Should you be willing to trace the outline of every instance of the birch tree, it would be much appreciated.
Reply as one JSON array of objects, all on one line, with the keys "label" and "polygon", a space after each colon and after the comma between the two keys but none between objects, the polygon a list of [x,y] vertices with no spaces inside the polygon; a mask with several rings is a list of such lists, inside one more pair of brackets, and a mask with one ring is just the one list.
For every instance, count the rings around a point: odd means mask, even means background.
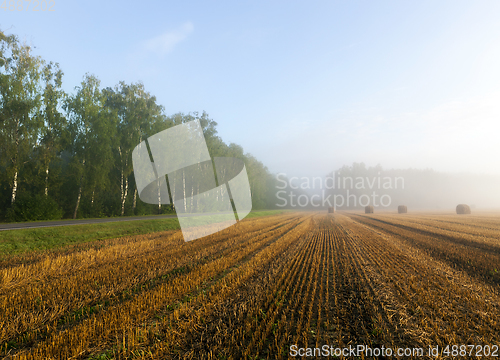
[{"label": "birch tree", "polygon": [[60,110],[66,95],[62,89],[62,79],[63,73],[60,69],[58,64],[51,62],[44,66],[42,75],[44,86],[42,104],[42,114],[43,124],[40,135],[41,141],[41,150],[40,148],[41,158],[40,164],[44,179],[44,194],[48,197],[49,187],[49,169],[51,163],[62,149],[67,141],[67,122]]},{"label": "birch tree", "polygon": [[39,116],[37,116],[40,104],[41,94],[39,83],[41,73],[40,69],[42,62],[41,58],[31,55],[31,48],[25,44],[20,44],[16,36],[7,36],[0,31],[0,55],[2,59],[0,67],[0,138],[1,154],[4,159],[11,190],[10,203],[14,205],[21,180],[20,173],[24,164],[28,161],[31,151],[37,145],[38,137],[38,130],[41,125]]},{"label": "birch tree", "polygon": [[112,113],[105,108],[105,98],[99,87],[101,82],[93,75],[86,74],[80,86],[76,88],[77,93],[68,99],[65,105],[69,118],[69,127],[72,141],[71,148],[73,159],[73,169],[79,183],[73,218],[77,216],[85,186],[90,202],[90,207],[94,206],[97,191],[101,189],[104,191],[109,181],[109,173],[113,165],[112,145],[116,132],[116,124]]},{"label": "birch tree", "polygon": [[[105,90],[106,100],[106,105],[118,113],[116,142],[114,146],[116,159],[116,163],[120,171],[120,214],[123,216],[125,212],[125,206],[130,187],[129,180],[133,171],[131,155],[134,148],[141,142],[151,135],[158,126],[154,126],[162,119],[163,106],[156,104],[156,98],[146,91],[142,83],[131,84],[129,85],[121,82],[113,89],[109,88]],[[134,192],[133,207],[135,211],[135,207],[137,196],[137,190],[135,187]]]}]

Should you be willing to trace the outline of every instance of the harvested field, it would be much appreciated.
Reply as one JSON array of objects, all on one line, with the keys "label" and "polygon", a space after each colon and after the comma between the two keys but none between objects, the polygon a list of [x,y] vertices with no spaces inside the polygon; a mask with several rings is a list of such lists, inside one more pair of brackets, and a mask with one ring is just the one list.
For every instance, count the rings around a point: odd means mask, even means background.
[{"label": "harvested field", "polygon": [[[9,264],[5,259],[0,269],[0,358],[13,359],[289,359],[293,344],[300,348],[341,348],[363,344],[372,348],[424,349],[424,356],[404,356],[400,358],[429,358],[427,348],[439,346],[440,358],[453,358],[453,345],[488,346],[492,354],[500,339],[500,214],[471,215],[413,214],[402,217],[395,214],[365,214],[354,212],[324,213],[291,213],[247,219],[217,234],[185,244],[179,231],[173,231],[98,242],[89,247],[73,247],[56,255],[31,257],[24,263],[21,257]],[[469,348],[471,355],[478,355],[478,348]],[[359,358],[371,358],[363,353]]]}]

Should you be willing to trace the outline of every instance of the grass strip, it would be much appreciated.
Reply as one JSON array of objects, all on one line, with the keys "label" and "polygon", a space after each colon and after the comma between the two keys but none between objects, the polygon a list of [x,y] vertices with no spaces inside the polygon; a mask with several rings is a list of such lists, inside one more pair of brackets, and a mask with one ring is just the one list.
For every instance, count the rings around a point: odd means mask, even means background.
[{"label": "grass strip", "polygon": [[[177,218],[164,218],[162,219],[152,219],[91,224],[74,225],[28,229],[6,230],[0,232],[0,259],[4,257],[23,254],[33,252],[57,249],[70,245],[100,240],[117,238],[125,236],[129,236],[147,234],[156,232],[181,229]],[[264,210],[262,211],[252,211],[247,217],[267,216],[279,214],[283,212],[282,210]]]}]

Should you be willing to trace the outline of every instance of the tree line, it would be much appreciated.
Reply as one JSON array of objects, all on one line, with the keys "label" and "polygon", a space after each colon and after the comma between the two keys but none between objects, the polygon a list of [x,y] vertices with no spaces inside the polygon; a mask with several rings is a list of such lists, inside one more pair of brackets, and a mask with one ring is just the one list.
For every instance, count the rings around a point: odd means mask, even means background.
[{"label": "tree line", "polygon": [[[334,188],[327,190],[333,200],[335,195],[344,200],[343,205],[337,204],[338,209],[360,209],[367,205],[373,205],[382,209],[394,210],[399,205],[406,205],[412,209],[454,210],[456,205],[460,203],[470,204],[472,208],[489,209],[498,208],[500,203],[500,177],[495,175],[464,173],[445,173],[436,171],[432,169],[383,169],[380,164],[369,168],[363,163],[354,163],[350,166],[346,165],[328,174],[327,178],[334,179]],[[364,203],[360,204],[361,199]]]},{"label": "tree line", "polygon": [[217,123],[205,112],[167,115],[163,106],[157,103],[156,97],[149,93],[141,82],[128,84],[122,81],[114,87],[102,88],[98,76],[86,74],[74,93],[68,94],[63,89],[63,72],[57,63],[46,61],[39,56],[33,56],[31,47],[20,42],[17,36],[0,32],[0,220],[11,221],[114,216],[166,213],[173,211],[172,206],[161,206],[143,203],[138,196],[133,174],[132,152],[136,145],[150,136],[167,128],[196,119],[200,121],[211,157],[234,157],[242,159],[245,163],[251,188],[254,209],[273,207],[275,200],[274,179],[265,166],[251,155],[244,152],[241,146],[233,143],[227,144],[217,135]]}]

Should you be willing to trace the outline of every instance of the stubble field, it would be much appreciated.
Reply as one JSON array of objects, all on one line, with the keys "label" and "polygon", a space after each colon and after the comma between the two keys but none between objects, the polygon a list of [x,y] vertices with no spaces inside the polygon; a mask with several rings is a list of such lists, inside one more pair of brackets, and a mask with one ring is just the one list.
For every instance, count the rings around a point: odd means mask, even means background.
[{"label": "stubble field", "polygon": [[[452,358],[461,353],[453,345],[469,345],[466,356],[486,355],[486,348],[492,358],[500,342],[500,214],[464,215],[440,214],[366,214],[348,212],[335,214],[313,213],[291,213],[247,219],[219,233],[186,244],[178,230],[68,246],[56,252],[14,256],[0,262],[0,358],[11,359],[285,359],[319,348],[340,349],[361,345],[372,348],[409,349],[439,347],[439,358]],[[403,358],[431,358],[414,354]],[[370,358],[363,352],[360,357]]]}]

